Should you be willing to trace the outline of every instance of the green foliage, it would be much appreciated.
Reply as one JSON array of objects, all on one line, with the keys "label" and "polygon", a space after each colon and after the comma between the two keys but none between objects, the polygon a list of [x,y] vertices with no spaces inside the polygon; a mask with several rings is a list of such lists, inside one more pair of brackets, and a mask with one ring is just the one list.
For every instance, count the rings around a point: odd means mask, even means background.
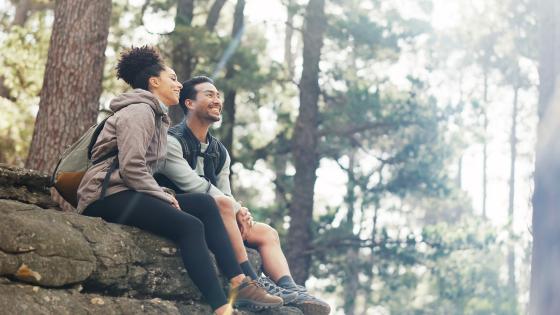
[{"label": "green foliage", "polygon": [[433,254],[437,256],[436,264],[431,267],[431,286],[437,292],[438,299],[429,304],[426,309],[434,313],[443,314],[514,314],[516,307],[509,297],[509,291],[505,279],[501,278],[504,261],[502,252],[505,248],[497,240],[492,227],[479,220],[470,220],[461,225],[460,229],[447,225],[441,225],[424,232],[432,238],[441,239],[445,238],[445,243],[451,248],[444,251],[440,246]]},{"label": "green foliage", "polygon": [[22,166],[25,161],[33,130],[34,114],[39,101],[39,93],[42,85],[44,69],[46,63],[47,51],[50,35],[50,27],[45,11],[33,15],[24,27],[14,26],[10,28],[10,32],[2,40],[2,54],[0,54],[0,66],[2,70],[2,82],[7,94],[7,98],[0,97],[0,110],[2,117],[0,124],[0,162]]},{"label": "green foliage", "polygon": [[2,42],[2,55],[0,55],[0,64],[4,70],[2,74],[4,78],[4,84],[10,91],[9,98],[21,100],[22,99],[28,100],[37,96],[41,88],[45,63],[46,63],[47,49],[50,36],[50,30],[43,13],[35,19],[30,21],[26,27],[21,27],[15,26],[10,29],[10,32]]},{"label": "green foliage", "polygon": [[[338,284],[327,288],[339,297],[348,278],[347,269],[352,263],[359,274],[359,288],[357,293],[365,293],[369,300],[362,301],[364,308],[378,307],[395,314],[515,314],[515,305],[508,295],[508,288],[502,272],[505,246],[497,240],[495,228],[483,221],[468,215],[462,220],[452,224],[444,223],[426,226],[417,234],[412,233],[400,235],[392,233],[384,228],[378,234],[374,242],[355,242],[341,241],[348,234],[338,229],[329,229],[315,246],[322,249],[314,267],[316,277],[329,279]],[[340,255],[341,251],[346,253],[351,247],[358,251],[357,261],[351,261]]]}]

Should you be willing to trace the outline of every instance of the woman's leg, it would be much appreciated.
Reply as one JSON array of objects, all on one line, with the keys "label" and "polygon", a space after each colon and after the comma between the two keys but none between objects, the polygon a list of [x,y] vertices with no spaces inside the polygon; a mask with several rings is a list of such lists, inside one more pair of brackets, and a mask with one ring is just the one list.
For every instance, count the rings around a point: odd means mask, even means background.
[{"label": "woman's leg", "polygon": [[217,262],[224,275],[229,279],[236,277],[243,274],[235,255],[231,242],[226,231],[217,205],[213,197],[207,194],[197,193],[189,194],[178,194],[176,198],[182,210],[198,218],[203,222],[205,229],[206,242],[214,254]]},{"label": "woman's leg", "polygon": [[182,210],[195,216],[203,222],[205,229],[206,241],[209,247],[214,253],[216,260],[222,271],[230,281],[232,288],[232,296],[235,297],[235,305],[244,306],[258,310],[279,306],[283,304],[282,298],[270,295],[254,281],[250,281],[243,273],[239,265],[236,260],[234,252],[226,231],[216,203],[210,195],[206,194],[191,194],[182,194],[175,196]]},{"label": "woman's leg", "polygon": [[175,241],[179,247],[185,267],[190,277],[200,290],[211,307],[215,310],[228,303],[212,264],[204,235],[205,231],[203,223],[194,216],[174,208],[167,203],[149,195],[133,191],[124,191],[107,197],[92,204],[84,211],[85,215],[101,217],[110,222],[134,226]]}]

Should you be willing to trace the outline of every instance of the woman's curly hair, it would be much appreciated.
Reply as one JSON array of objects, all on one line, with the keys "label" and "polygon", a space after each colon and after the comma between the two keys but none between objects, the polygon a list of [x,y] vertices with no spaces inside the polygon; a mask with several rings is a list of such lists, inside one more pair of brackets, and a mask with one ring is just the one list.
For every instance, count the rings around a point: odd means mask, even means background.
[{"label": "woman's curly hair", "polygon": [[165,69],[165,65],[163,59],[156,48],[146,45],[139,47],[132,47],[122,52],[116,68],[117,72],[117,78],[122,79],[133,88],[140,88],[148,91],[148,81],[150,77],[159,76],[160,72]]}]

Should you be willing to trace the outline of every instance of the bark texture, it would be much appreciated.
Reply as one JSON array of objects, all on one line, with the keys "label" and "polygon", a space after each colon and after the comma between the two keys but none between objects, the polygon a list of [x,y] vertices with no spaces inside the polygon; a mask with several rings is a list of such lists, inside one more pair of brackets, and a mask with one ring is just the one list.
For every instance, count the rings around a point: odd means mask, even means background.
[{"label": "bark texture", "polygon": [[26,166],[28,168],[44,171],[51,171],[64,148],[73,142],[90,126],[95,122],[98,110],[105,56],[111,11],[111,1],[107,0],[92,1],[82,0],[58,0],[55,5],[55,15],[42,90],[40,94],[39,111],[36,120],[35,127]]},{"label": "bark texture", "polygon": [[316,180],[316,170],[319,164],[318,145],[318,101],[320,92],[319,85],[319,64],[326,22],[324,8],[325,0],[311,0],[306,8],[305,25],[303,36],[303,67],[301,79],[299,86],[300,92],[300,100],[299,113],[296,123],[292,141],[292,151],[296,172],[294,178],[294,188],[289,213],[291,219],[289,231],[287,237],[287,255],[292,271],[293,276],[296,281],[302,283],[309,277],[309,269],[311,260],[308,252],[312,238],[311,227],[313,215],[314,193],[314,187]]}]

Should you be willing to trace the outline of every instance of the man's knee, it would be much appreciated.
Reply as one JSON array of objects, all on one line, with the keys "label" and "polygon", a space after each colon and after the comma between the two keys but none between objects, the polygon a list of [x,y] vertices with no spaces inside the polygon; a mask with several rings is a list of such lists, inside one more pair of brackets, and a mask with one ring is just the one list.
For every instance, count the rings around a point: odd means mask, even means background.
[{"label": "man's knee", "polygon": [[235,218],[235,214],[233,204],[233,202],[229,197],[225,196],[215,196],[214,198],[217,204],[221,214],[223,216]]},{"label": "man's knee", "polygon": [[259,231],[262,236],[262,240],[263,245],[266,244],[279,244],[280,240],[278,232],[273,228],[267,224],[261,223],[257,223],[262,227],[260,227]]}]

